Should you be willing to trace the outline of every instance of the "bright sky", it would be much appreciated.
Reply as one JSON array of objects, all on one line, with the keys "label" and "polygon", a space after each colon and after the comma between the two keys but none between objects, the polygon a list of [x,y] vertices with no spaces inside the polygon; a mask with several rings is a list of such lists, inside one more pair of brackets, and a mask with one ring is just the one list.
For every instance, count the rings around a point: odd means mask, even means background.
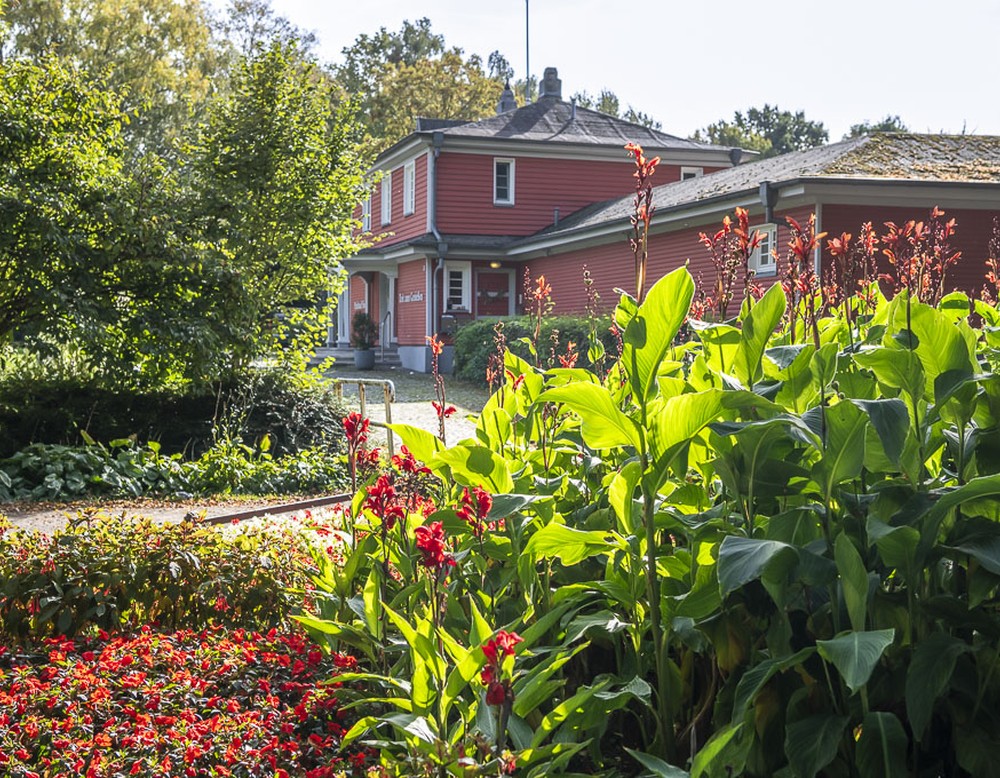
[{"label": "bright sky", "polygon": [[[853,123],[898,114],[911,130],[1000,134],[1000,0],[764,0],[737,2],[733,0],[648,0],[631,4],[621,0],[530,0],[530,65],[537,77],[547,65],[558,67],[565,98],[582,89],[594,94],[607,87],[619,95],[624,109],[628,104],[658,119],[666,132],[682,136],[739,110],[769,103],[824,123],[832,141],[839,140]],[[486,57],[495,49],[505,54],[520,78],[525,70],[525,0],[272,0],[275,11],[319,37],[321,58],[331,62],[362,33],[399,29],[404,19],[430,18],[433,30],[444,35],[446,43]]]}]

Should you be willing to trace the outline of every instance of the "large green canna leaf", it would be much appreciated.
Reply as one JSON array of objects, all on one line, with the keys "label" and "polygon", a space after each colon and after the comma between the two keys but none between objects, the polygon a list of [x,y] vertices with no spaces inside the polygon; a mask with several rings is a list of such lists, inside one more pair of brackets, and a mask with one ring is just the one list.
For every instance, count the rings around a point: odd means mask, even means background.
[{"label": "large green canna leaf", "polygon": [[835,758],[849,720],[847,716],[838,716],[830,714],[818,714],[789,723],[786,727],[785,752],[794,775],[798,778],[813,778]]},{"label": "large green canna leaf", "polygon": [[863,718],[861,734],[856,746],[856,764],[861,778],[906,778],[909,774],[906,763],[908,741],[904,729],[896,716],[888,712],[870,712]]},{"label": "large green canna leaf", "polygon": [[564,565],[571,566],[595,555],[611,553],[617,549],[627,547],[619,537],[608,532],[579,530],[559,524],[552,523],[545,526],[532,536],[525,548],[526,555],[538,558],[558,558]]},{"label": "large green canna leaf", "polygon": [[807,647],[787,657],[767,659],[746,671],[740,680],[735,693],[732,719],[737,720],[742,717],[746,707],[752,703],[759,692],[774,675],[799,665],[817,650],[813,647]]},{"label": "large green canna leaf", "polygon": [[970,649],[967,644],[943,632],[935,632],[920,641],[913,655],[907,674],[905,691],[907,716],[915,738],[920,741],[933,713],[934,704],[948,686],[958,657]]},{"label": "large green canna leaf", "polygon": [[916,400],[923,396],[925,385],[925,378],[923,366],[920,360],[914,353],[904,349],[879,347],[869,350],[862,351],[854,355],[854,361],[862,367],[872,370],[877,380],[888,387],[901,390]]},{"label": "large green canna leaf", "polygon": [[1000,473],[974,479],[942,496],[924,516],[920,533],[920,542],[917,554],[917,562],[921,564],[938,540],[938,533],[942,523],[952,510],[967,501],[1000,495]]},{"label": "large green canna leaf", "polygon": [[457,482],[467,486],[479,486],[492,493],[510,493],[515,489],[508,463],[501,457],[484,446],[457,445],[437,452],[426,464],[433,469],[441,465],[447,465]]},{"label": "large green canna leaf", "polygon": [[661,278],[652,286],[635,315],[625,325],[622,361],[640,403],[644,403],[655,393],[657,372],[690,308],[695,288],[692,277],[685,267],[681,267]]},{"label": "large green canna leaf", "polygon": [[626,747],[625,750],[631,755],[655,778],[689,778],[689,773],[680,768],[671,765],[656,757],[649,754],[631,749]]},{"label": "large green canna leaf", "polygon": [[717,564],[720,590],[723,597],[742,586],[761,577],[768,565],[782,557],[797,557],[798,553],[794,547],[777,541],[731,536],[727,536],[720,545]]},{"label": "large green canna leaf", "polygon": [[392,424],[388,427],[400,437],[402,442],[418,461],[429,463],[435,454],[445,449],[445,446],[438,437],[425,430],[407,424]]},{"label": "large green canna leaf", "polygon": [[831,407],[821,409],[825,425],[826,443],[822,458],[814,468],[815,478],[822,487],[828,500],[835,486],[845,481],[855,478],[860,474],[864,460],[865,434],[869,419],[860,409],[850,402],[841,402]]},{"label": "large green canna leaf", "polygon": [[569,385],[548,389],[540,395],[539,401],[562,403],[581,417],[581,435],[589,447],[596,449],[604,449],[631,446],[637,449],[641,449],[641,439],[640,432],[635,422],[618,408],[607,389],[592,383],[577,382]]},{"label": "large green canna leaf", "polygon": [[[914,336],[916,345],[914,350],[919,359],[928,378],[933,383],[938,376],[948,373],[972,375],[978,367],[971,358],[968,344],[959,327],[955,326],[948,314],[941,312],[930,306],[916,301],[910,301],[909,321],[910,329]],[[906,300],[905,294],[899,294],[890,305],[889,325],[883,342],[890,347],[904,345],[908,346]]]},{"label": "large green canna leaf", "polygon": [[836,668],[853,694],[868,682],[874,669],[885,650],[893,643],[895,629],[882,630],[861,632],[855,631],[844,633],[830,640],[818,640],[817,645],[820,655]]},{"label": "large green canna leaf", "polygon": [[740,346],[735,358],[733,373],[746,387],[751,387],[759,381],[762,373],[761,360],[768,341],[784,314],[786,304],[784,292],[779,284],[773,284],[764,295],[753,307],[742,322]]},{"label": "large green canna leaf", "polygon": [[865,630],[869,588],[868,572],[860,555],[846,533],[842,532],[835,541],[835,560],[851,624],[855,631]]},{"label": "large green canna leaf", "polygon": [[738,328],[727,324],[692,321],[690,326],[697,334],[702,344],[702,355],[708,368],[719,376],[732,375],[741,340],[741,332]]},{"label": "large green canna leaf", "polygon": [[691,778],[728,778],[742,774],[753,738],[744,731],[747,724],[741,722],[725,726],[717,731],[694,757],[691,769]]},{"label": "large green canna leaf", "polygon": [[654,460],[659,468],[663,468],[680,448],[692,439],[708,424],[718,418],[723,409],[726,392],[714,388],[702,392],[681,394],[659,402],[652,403],[651,414],[649,421],[650,434],[649,438]]},{"label": "large green canna leaf", "polygon": [[896,398],[875,400],[860,400],[854,399],[850,401],[867,415],[881,442],[886,455],[893,464],[898,466],[910,427],[910,420],[905,403]]}]

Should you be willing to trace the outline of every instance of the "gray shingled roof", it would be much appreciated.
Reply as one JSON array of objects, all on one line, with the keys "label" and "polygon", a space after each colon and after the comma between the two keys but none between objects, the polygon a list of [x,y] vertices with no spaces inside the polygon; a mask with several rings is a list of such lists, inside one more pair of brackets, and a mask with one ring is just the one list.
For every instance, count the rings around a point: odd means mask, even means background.
[{"label": "gray shingled roof", "polygon": [[402,139],[379,155],[380,160],[415,136],[429,137],[438,130],[446,137],[476,139],[487,139],[570,144],[621,148],[628,142],[634,142],[658,153],[664,150],[679,150],[728,152],[732,147],[696,142],[629,122],[613,116],[577,106],[571,104],[552,96],[543,96],[536,101],[515,110],[476,121],[445,120],[422,117],[418,118],[415,133]]},{"label": "gray shingled roof", "polygon": [[[819,178],[837,180],[868,179],[961,182],[1000,182],[1000,137],[967,135],[922,135],[910,133],[883,133],[848,140],[812,149],[748,163],[693,179],[661,185],[653,189],[653,202],[656,208],[662,210],[696,204],[700,201],[757,190],[762,180],[777,183],[806,178]],[[633,196],[626,196],[588,206],[561,220],[558,227],[550,227],[522,241],[526,243],[542,235],[552,236],[629,218],[633,209]]]},{"label": "gray shingled roof", "polygon": [[650,148],[661,149],[722,150],[726,147],[692,141],[629,122],[607,114],[577,106],[571,104],[554,97],[543,97],[534,102],[512,111],[442,130],[447,137],[486,138],[598,145],[622,146],[631,141]]}]

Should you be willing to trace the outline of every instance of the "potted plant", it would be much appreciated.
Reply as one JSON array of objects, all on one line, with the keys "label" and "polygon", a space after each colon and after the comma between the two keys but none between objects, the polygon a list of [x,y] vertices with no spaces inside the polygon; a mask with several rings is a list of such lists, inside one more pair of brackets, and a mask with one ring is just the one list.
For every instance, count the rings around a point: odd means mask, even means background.
[{"label": "potted plant", "polygon": [[376,323],[366,311],[357,311],[352,320],[352,336],[351,341],[354,348],[354,360],[355,368],[361,370],[370,370],[374,368],[375,356],[373,348],[378,336],[378,329]]}]

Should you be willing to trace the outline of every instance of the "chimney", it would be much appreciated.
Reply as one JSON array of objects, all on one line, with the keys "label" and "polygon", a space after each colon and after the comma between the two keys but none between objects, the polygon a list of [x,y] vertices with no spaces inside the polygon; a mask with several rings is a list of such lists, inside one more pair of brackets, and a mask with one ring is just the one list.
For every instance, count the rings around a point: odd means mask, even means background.
[{"label": "chimney", "polygon": [[539,97],[552,97],[561,100],[561,81],[558,76],[557,68],[553,67],[545,68],[543,78],[540,87]]},{"label": "chimney", "polygon": [[496,109],[498,115],[517,109],[517,104],[508,80],[502,93]]}]

